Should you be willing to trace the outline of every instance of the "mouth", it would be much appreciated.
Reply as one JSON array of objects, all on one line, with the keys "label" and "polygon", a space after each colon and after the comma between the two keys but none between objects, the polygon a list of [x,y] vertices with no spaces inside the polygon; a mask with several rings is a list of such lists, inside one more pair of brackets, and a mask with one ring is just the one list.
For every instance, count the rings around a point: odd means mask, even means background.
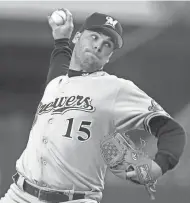
[{"label": "mouth", "polygon": [[92,51],[88,49],[85,49],[85,52],[93,56],[94,56],[94,57],[99,59],[99,57]]}]

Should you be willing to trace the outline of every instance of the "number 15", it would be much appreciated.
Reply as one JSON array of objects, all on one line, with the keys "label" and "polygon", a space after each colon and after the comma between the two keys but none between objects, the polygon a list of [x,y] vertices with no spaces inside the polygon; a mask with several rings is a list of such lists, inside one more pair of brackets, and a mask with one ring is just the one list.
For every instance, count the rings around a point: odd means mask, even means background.
[{"label": "number 15", "polygon": [[[87,121],[82,121],[79,127],[78,131],[83,132],[88,136],[86,137],[78,136],[78,140],[83,141],[85,141],[89,139],[90,138],[90,134],[91,134],[89,129],[86,127],[89,127],[91,124],[91,122]],[[72,138],[71,136],[71,132],[74,120],[74,118],[69,118],[71,119],[66,119],[69,121],[66,133],[67,134],[63,135],[65,137]]]}]

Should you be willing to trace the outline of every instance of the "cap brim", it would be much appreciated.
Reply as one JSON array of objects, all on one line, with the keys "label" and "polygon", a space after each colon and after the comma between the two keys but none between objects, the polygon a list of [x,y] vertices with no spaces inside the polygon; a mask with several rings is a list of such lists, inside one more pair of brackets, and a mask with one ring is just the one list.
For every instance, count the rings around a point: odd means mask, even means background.
[{"label": "cap brim", "polygon": [[96,29],[103,31],[103,33],[104,33],[108,35],[112,37],[110,38],[113,38],[115,42],[115,48],[121,48],[123,45],[123,40],[121,36],[114,30],[105,26],[93,26],[87,29],[92,30],[98,30]]}]

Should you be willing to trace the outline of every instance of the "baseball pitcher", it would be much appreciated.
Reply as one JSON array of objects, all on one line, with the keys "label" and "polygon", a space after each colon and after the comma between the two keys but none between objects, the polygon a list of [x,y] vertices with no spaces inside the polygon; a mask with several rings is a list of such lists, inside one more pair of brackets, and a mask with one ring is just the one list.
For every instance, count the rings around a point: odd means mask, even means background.
[{"label": "baseball pitcher", "polygon": [[[5,196],[1,198],[0,203],[25,203],[42,202],[57,203],[63,202],[78,203],[96,203],[101,201],[106,171],[110,170],[119,177],[145,186],[151,195],[154,190],[154,186],[157,180],[169,170],[173,169],[178,163],[184,149],[185,141],[185,133],[182,127],[153,99],[140,89],[131,81],[116,77],[107,73],[103,69],[104,65],[108,63],[114,51],[122,47],[123,43],[122,34],[122,27],[118,20],[111,16],[97,12],[90,15],[72,39],[74,47],[72,52],[70,48],[70,41],[73,30],[73,23],[72,14],[66,9],[62,9],[66,14],[66,22],[58,26],[50,16],[49,21],[55,43],[55,47],[52,53],[46,87],[42,98],[39,104],[31,130],[28,142],[26,147],[16,164],[16,173],[13,177],[13,183]],[[158,139],[158,150],[153,161],[139,149],[136,149],[134,143],[126,136],[126,132],[134,129],[145,130]]]}]

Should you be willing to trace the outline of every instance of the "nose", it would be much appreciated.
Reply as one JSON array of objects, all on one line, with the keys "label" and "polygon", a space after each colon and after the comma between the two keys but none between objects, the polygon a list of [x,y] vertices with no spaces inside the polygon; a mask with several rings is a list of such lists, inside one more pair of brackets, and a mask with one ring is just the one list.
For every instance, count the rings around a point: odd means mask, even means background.
[{"label": "nose", "polygon": [[102,43],[101,42],[97,42],[94,44],[94,48],[96,52],[101,52],[102,47]]},{"label": "nose", "polygon": [[100,53],[101,49],[99,45],[95,45],[94,48],[98,53],[99,51]]}]

